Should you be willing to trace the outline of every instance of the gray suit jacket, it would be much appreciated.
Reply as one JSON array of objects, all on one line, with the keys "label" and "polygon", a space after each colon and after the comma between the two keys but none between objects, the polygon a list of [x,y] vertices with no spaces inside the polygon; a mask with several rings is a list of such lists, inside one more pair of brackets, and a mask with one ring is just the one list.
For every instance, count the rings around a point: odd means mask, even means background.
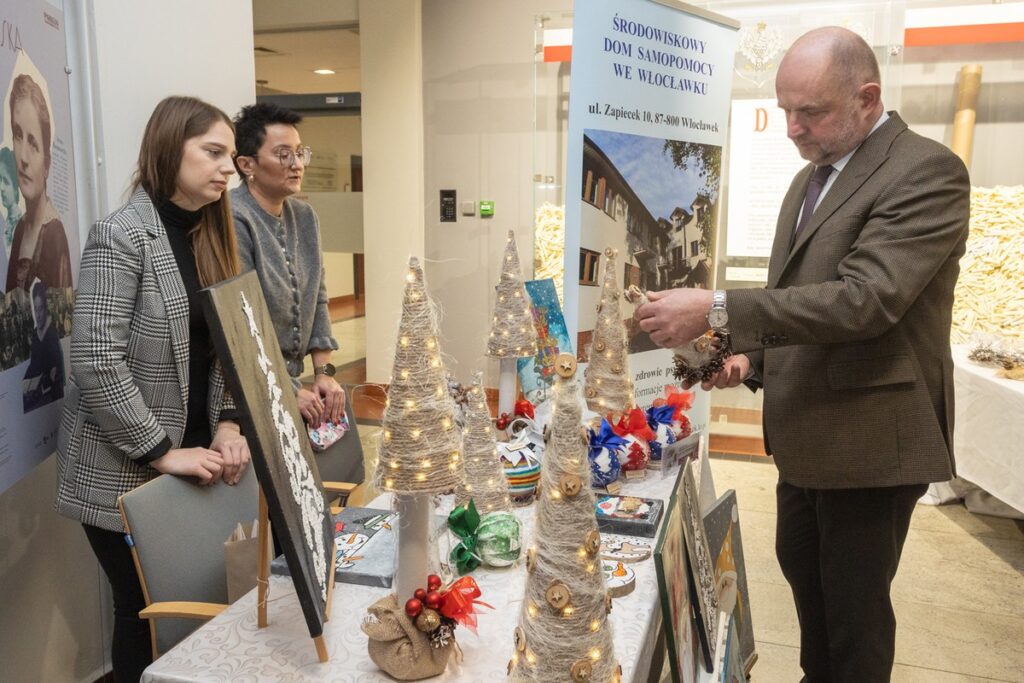
[{"label": "gray suit jacket", "polygon": [[[144,459],[167,438],[174,449],[180,445],[185,424],[189,385],[188,299],[166,234],[151,199],[139,189],[125,206],[93,226],[83,253],[71,333],[71,371],[58,438],[58,482],[56,508],[59,513],[94,526],[117,531],[124,530],[116,498],[159,474]],[[222,409],[233,408],[218,362],[211,371],[207,415],[214,430]]]},{"label": "gray suit jacket", "polygon": [[790,242],[812,169],[808,166],[797,175],[781,207],[766,288],[730,291],[728,305],[734,351],[749,353],[764,387],[764,427],[766,446],[775,457],[782,481],[808,488],[876,487],[944,481],[953,476],[953,374],[949,343],[953,293],[968,232],[970,185],[965,165],[943,145],[914,134],[893,111],[890,119],[866,139],[844,168],[791,248]]}]

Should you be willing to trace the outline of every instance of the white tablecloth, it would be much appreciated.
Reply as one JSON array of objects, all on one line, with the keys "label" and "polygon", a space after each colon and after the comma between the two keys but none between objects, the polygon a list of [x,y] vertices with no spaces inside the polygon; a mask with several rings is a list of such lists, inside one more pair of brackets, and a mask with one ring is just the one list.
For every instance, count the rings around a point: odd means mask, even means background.
[{"label": "white tablecloth", "polygon": [[[331,661],[319,663],[289,577],[272,576],[267,629],[256,628],[256,590],[249,593],[152,664],[141,678],[144,683],[192,682],[329,681],[334,683],[392,681],[367,658],[367,639],[359,627],[369,605],[390,590],[336,583],[330,618],[323,631]],[[456,635],[466,658],[460,666],[451,661],[445,674],[433,680],[490,683],[507,679],[506,668],[513,651],[513,631],[519,617],[526,575],[523,564],[502,570],[480,568],[473,573],[483,592],[483,599],[496,608],[479,616],[478,637],[460,626]],[[623,668],[623,681],[646,682],[661,629],[661,615],[653,557],[631,565],[637,574],[635,591],[614,601],[611,619],[617,659]],[[646,481],[626,483],[622,493],[663,499],[667,503],[678,468],[667,478],[652,470]],[[534,506],[516,510],[523,523],[524,547],[528,547],[534,531]],[[381,496],[369,506],[390,508],[389,499]],[[656,539],[644,539],[653,545]]]},{"label": "white tablecloth", "polygon": [[1024,512],[1024,382],[997,377],[995,368],[977,364],[967,359],[968,349],[964,346],[953,346],[955,405],[954,449],[958,474],[1018,510]]}]

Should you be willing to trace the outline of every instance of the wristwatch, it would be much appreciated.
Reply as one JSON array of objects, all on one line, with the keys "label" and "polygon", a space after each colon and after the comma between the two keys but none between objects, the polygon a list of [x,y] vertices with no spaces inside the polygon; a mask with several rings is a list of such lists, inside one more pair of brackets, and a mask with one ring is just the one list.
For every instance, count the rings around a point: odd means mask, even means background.
[{"label": "wristwatch", "polygon": [[329,362],[320,366],[314,366],[314,376],[323,375],[329,377],[335,377],[336,369],[334,365]]},{"label": "wristwatch", "polygon": [[712,305],[707,315],[707,321],[711,329],[716,332],[723,331],[727,329],[729,317],[726,307],[726,290],[716,290],[713,294]]}]

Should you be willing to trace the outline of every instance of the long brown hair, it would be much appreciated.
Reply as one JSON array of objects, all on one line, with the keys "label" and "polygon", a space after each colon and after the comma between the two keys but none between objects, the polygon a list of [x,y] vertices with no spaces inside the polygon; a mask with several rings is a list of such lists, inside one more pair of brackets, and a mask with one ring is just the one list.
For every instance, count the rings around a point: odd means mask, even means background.
[{"label": "long brown hair", "polygon": [[[147,124],[142,141],[137,168],[132,181],[133,191],[141,186],[155,203],[169,201],[176,191],[176,183],[186,141],[207,132],[218,121],[226,123],[234,131],[231,119],[220,109],[195,97],[174,96],[163,99],[156,107]],[[228,193],[224,192],[218,200],[203,207],[200,221],[191,234],[197,269],[201,285],[209,286],[240,273],[238,251]]]}]

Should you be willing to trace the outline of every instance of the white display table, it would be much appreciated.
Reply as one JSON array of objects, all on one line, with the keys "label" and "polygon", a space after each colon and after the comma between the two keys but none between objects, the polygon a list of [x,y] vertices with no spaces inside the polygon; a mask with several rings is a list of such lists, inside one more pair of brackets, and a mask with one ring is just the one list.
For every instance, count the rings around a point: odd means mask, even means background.
[{"label": "white display table", "polygon": [[[337,583],[330,618],[323,631],[331,661],[319,663],[289,577],[272,576],[268,613],[270,626],[261,630],[256,628],[256,590],[249,593],[148,667],[141,680],[146,683],[242,681],[277,681],[383,682],[393,680],[377,669],[367,656],[367,639],[359,627],[369,605],[390,591],[385,589]],[[450,663],[445,674],[432,680],[490,683],[506,679],[506,668],[513,651],[513,631],[520,614],[526,571],[521,565],[501,570],[480,568],[473,573],[483,592],[483,599],[497,609],[484,611],[479,618],[478,637],[461,627],[456,633],[465,658],[461,665]],[[652,558],[632,565],[636,572],[636,588],[630,595],[615,599],[611,617],[616,656],[623,668],[623,681],[645,682],[659,644],[661,617],[654,563]],[[667,479],[653,472],[646,481],[625,484],[623,493],[669,500],[677,467]],[[528,547],[534,531],[534,506],[516,510],[524,525],[524,547]],[[390,509],[390,497],[380,496],[368,506]]]},{"label": "white display table", "polygon": [[997,377],[995,368],[974,363],[967,358],[968,350],[965,346],[953,346],[955,401],[954,449],[958,476],[968,480],[1018,510],[1024,512],[1024,382]]}]

